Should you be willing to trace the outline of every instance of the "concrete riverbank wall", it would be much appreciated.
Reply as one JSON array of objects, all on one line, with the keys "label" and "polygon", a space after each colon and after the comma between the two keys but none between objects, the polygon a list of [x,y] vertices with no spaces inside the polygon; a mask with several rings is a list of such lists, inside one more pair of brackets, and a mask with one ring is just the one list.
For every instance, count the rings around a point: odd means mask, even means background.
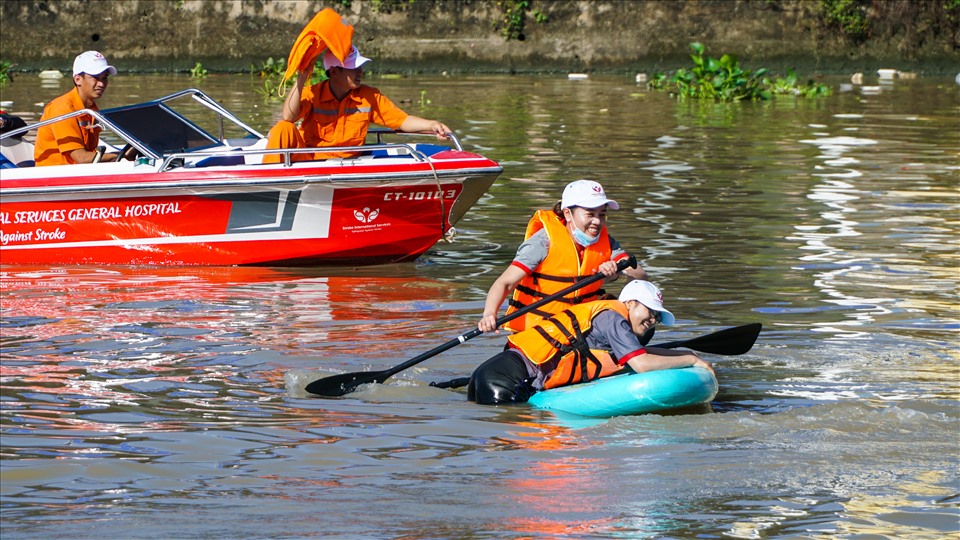
[{"label": "concrete riverbank wall", "polygon": [[[794,67],[806,74],[867,71],[881,67],[917,72],[953,74],[960,70],[960,2],[949,0],[850,0],[859,10],[845,12],[844,18],[824,7],[849,6],[835,0],[639,0],[48,0],[3,0],[0,5],[0,60],[15,64],[13,70],[69,69],[73,56],[87,49],[101,50],[121,71],[187,71],[198,62],[211,71],[246,71],[270,58],[285,58],[302,27],[320,9],[331,6],[356,28],[354,41],[365,55],[375,59],[374,70],[393,72],[602,72],[667,71],[689,64],[689,44],[697,40],[706,46],[708,55],[736,54],[746,68],[766,67],[774,70]],[[849,26],[851,19],[864,25]]]}]

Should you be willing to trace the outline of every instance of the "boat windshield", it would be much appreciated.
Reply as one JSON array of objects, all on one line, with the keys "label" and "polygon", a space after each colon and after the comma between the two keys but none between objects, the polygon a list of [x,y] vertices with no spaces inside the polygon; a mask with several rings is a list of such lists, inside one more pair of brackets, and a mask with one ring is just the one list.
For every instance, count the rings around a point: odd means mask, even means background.
[{"label": "boat windshield", "polygon": [[189,151],[219,145],[220,141],[208,133],[157,101],[101,111],[104,116],[128,134],[134,137],[159,155]]}]

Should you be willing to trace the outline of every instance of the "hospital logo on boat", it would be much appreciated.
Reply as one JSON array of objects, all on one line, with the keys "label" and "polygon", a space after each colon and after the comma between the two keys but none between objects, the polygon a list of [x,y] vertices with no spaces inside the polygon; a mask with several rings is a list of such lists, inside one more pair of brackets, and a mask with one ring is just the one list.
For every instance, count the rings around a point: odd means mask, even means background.
[{"label": "hospital logo on boat", "polygon": [[372,210],[368,207],[366,207],[361,210],[354,210],[354,216],[359,222],[364,223],[371,223],[378,217],[380,212],[379,209]]}]

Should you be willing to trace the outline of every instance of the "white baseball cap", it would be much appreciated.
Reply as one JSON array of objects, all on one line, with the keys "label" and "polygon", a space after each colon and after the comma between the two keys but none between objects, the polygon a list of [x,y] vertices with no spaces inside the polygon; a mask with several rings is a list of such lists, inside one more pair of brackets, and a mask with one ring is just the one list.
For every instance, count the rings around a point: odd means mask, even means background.
[{"label": "white baseball cap", "polygon": [[105,57],[100,53],[96,51],[86,51],[75,58],[73,65],[73,75],[75,76],[84,73],[94,76],[97,76],[108,70],[110,75],[116,75],[117,71],[113,66],[109,65]]},{"label": "white baseball cap", "polygon": [[356,47],[352,46],[351,51],[342,63],[328,48],[325,54],[323,62],[325,71],[334,67],[342,67],[346,69],[354,69],[360,67],[366,63],[371,61],[370,59],[361,55]]},{"label": "white baseball cap", "polygon": [[653,284],[648,281],[640,280],[633,280],[625,285],[618,297],[621,302],[626,302],[632,300],[638,301],[649,309],[656,311],[661,313],[661,323],[668,325],[672,325],[675,321],[674,315],[664,307],[662,292]]},{"label": "white baseball cap", "polygon": [[588,208],[598,208],[606,205],[610,210],[617,210],[620,208],[617,202],[606,197],[603,187],[598,182],[582,179],[571,182],[567,185],[564,190],[561,201],[561,208],[579,207]]}]

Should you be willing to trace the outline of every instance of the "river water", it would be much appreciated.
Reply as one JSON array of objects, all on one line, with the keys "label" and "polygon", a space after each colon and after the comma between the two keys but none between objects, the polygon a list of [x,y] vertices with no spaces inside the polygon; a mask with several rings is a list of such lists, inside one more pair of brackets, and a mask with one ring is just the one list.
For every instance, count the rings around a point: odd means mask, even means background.
[{"label": "river water", "polygon": [[[637,86],[631,77],[496,76],[367,78],[411,113],[443,120],[459,134],[465,147],[502,162],[505,174],[458,225],[459,235],[410,264],[348,269],[214,268],[2,267],[2,487],[0,498],[3,538],[584,538],[960,538],[960,375],[958,291],[960,265],[960,87],[949,79],[899,79],[850,87],[835,79],[830,97],[721,105],[681,102]],[[345,399],[309,398],[301,389],[309,380],[339,372],[389,368],[474,328],[487,287],[510,261],[531,211],[554,203],[567,181],[583,177],[600,180],[623,208],[610,214],[610,233],[640,258],[678,319],[674,327],[659,328],[655,341],[683,339],[754,321],[765,326],[753,351],[741,356],[705,356],[716,365],[721,390],[712,407],[675,414],[583,421],[521,406],[485,407],[468,403],[463,392],[431,388],[427,383],[462,376],[502,347],[503,335],[483,335]],[[259,82],[245,75],[213,75],[198,83],[183,75],[114,76],[101,107],[125,104],[197,85],[266,133],[280,108],[254,92]],[[67,80],[49,83],[24,74],[0,91],[3,108],[36,120],[42,103],[66,90]]]}]

